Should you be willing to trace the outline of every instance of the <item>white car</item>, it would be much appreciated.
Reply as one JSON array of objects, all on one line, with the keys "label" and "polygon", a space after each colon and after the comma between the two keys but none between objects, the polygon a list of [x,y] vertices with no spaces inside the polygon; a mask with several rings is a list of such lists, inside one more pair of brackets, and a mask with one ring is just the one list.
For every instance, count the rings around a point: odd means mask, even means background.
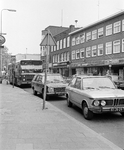
[{"label": "white car", "polygon": [[92,119],[94,113],[98,113],[119,112],[124,116],[124,91],[120,89],[117,89],[116,85],[115,84],[109,77],[103,76],[90,76],[78,75],[74,77],[66,88],[66,92],[67,92],[66,96],[67,100],[67,105],[70,107],[74,104],[80,108],[81,108],[85,119]]}]

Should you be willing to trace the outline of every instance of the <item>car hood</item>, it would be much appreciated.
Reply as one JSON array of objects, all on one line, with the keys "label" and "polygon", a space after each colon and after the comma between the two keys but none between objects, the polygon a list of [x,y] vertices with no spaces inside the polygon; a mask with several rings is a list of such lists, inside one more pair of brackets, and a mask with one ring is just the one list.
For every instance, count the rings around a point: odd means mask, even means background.
[{"label": "car hood", "polygon": [[97,90],[85,90],[84,94],[85,94],[90,97],[93,98],[107,98],[110,97],[108,98],[119,97],[124,97],[124,91],[120,89],[97,89],[99,90],[95,89]]},{"label": "car hood", "polygon": [[47,86],[50,87],[56,88],[59,87],[66,87],[67,85],[68,84],[60,83],[47,83]]}]

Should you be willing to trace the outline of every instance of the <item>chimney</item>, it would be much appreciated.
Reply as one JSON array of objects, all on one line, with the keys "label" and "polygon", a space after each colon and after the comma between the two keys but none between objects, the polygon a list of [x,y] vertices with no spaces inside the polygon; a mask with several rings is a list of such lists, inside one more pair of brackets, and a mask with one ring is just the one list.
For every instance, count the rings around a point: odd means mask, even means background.
[{"label": "chimney", "polygon": [[69,29],[70,27],[70,32],[74,31],[75,29],[75,25],[70,25]]}]

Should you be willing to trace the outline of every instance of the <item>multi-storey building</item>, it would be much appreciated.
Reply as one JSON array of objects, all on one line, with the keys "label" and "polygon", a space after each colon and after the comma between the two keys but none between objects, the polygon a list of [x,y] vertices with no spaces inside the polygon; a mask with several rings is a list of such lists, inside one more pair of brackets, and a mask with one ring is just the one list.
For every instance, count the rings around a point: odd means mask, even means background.
[{"label": "multi-storey building", "polygon": [[81,28],[77,30],[70,33],[71,41],[71,63],[70,65],[72,74],[79,73],[79,72],[86,73],[96,73],[100,75],[105,75],[107,71],[109,71],[114,74],[118,74],[120,76],[124,79],[124,12],[120,12],[118,13],[113,15],[97,22],[89,25],[83,28]]},{"label": "multi-storey building", "polygon": [[[50,72],[54,72],[55,74],[55,72],[60,73],[64,76],[69,76],[69,66],[71,58],[70,57],[71,48],[70,45],[70,37],[69,33],[75,30],[75,26],[73,25],[69,25],[71,26],[67,28],[65,27],[58,27],[52,26],[52,29],[51,26],[48,27],[44,30],[42,32],[43,38],[46,33],[46,30],[49,30],[52,34],[52,35],[54,38],[57,44],[56,46],[51,46],[50,45],[48,54],[49,60],[49,67],[48,67]],[[45,60],[46,52],[46,47],[41,45],[41,60]]]},{"label": "multi-storey building", "polygon": [[[48,31],[52,34],[53,37],[62,32],[68,29],[67,27],[55,26],[50,26],[46,27],[43,31],[42,29],[42,36],[41,34],[42,40],[44,38]],[[47,67],[46,66],[45,59],[46,61],[46,50],[47,50],[46,46],[42,46],[40,43],[40,49],[41,61],[42,59],[44,63],[43,68]],[[52,47],[54,46],[49,46],[49,53],[48,51],[49,59],[49,67],[48,65],[49,71],[53,70],[51,69],[52,65],[52,59],[51,54],[50,54],[52,49],[56,50],[56,46]]]}]

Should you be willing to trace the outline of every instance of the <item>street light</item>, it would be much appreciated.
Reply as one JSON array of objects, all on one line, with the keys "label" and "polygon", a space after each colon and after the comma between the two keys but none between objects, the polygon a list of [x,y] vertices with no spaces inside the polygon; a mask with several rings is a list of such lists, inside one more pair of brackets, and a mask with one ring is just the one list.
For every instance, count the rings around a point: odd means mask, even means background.
[{"label": "street light", "polygon": [[[15,12],[17,11],[13,9],[2,9],[1,12],[1,30],[0,35],[4,34],[2,32],[2,14],[4,10],[6,11]],[[0,72],[1,74],[2,68],[2,48],[0,48],[1,50],[1,65],[0,70],[1,68]]]}]

